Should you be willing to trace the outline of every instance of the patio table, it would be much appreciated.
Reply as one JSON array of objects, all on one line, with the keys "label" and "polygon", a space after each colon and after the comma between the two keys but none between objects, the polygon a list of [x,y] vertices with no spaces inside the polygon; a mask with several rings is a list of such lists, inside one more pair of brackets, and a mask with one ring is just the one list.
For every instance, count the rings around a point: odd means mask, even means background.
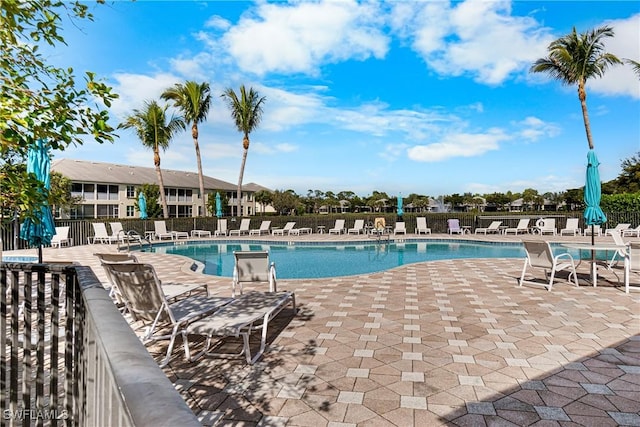
[{"label": "patio table", "polygon": [[[568,248],[581,250],[594,251],[600,250],[603,251],[619,251],[619,253],[624,254],[624,278],[625,292],[629,293],[630,258],[630,253],[628,245],[619,245],[608,243],[597,243],[593,244],[589,243],[561,243],[561,246]],[[591,279],[594,287],[597,287],[597,273],[598,261],[592,258],[588,260],[591,264]]]}]

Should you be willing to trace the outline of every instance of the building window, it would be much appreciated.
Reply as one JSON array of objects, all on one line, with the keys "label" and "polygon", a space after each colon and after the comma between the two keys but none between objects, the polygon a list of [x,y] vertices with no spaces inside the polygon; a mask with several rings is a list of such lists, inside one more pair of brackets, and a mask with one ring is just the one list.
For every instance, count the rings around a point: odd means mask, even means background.
[{"label": "building window", "polygon": [[79,205],[71,208],[69,214],[71,219],[75,219],[94,218],[94,205]]},{"label": "building window", "polygon": [[126,196],[128,199],[132,199],[135,198],[136,194],[135,193],[135,187],[131,185],[127,185],[129,186],[126,186]]},{"label": "building window", "polygon": [[118,218],[118,205],[97,205],[97,217],[100,218]]},{"label": "building window", "polygon": [[126,206],[126,217],[134,217],[135,215],[135,211],[134,206],[130,205]]}]

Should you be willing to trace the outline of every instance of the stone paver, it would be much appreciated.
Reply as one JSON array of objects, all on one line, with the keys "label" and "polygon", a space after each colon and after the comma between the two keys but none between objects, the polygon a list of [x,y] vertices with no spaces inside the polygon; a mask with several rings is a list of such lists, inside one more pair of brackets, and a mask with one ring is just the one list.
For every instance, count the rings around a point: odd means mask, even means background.
[{"label": "stone paver", "polygon": [[[279,280],[278,288],[295,291],[299,311],[284,310],[270,329],[270,347],[259,362],[249,367],[243,360],[204,358],[195,363],[184,362],[181,345],[177,344],[172,361],[164,371],[204,425],[373,426],[442,425],[558,425],[571,422],[582,425],[640,425],[640,292],[624,293],[605,270],[597,288],[556,283],[550,293],[541,287],[516,286],[523,265],[520,259],[470,259],[418,263],[375,274],[325,279]],[[191,263],[181,257],[140,253],[139,258],[154,265],[164,283],[207,283],[212,294],[229,295],[230,279],[197,274],[189,269]],[[45,259],[69,260],[92,266],[98,277],[107,285],[106,278],[93,252],[115,251],[115,247],[93,245],[59,249],[45,249]],[[147,347],[157,361],[164,355],[165,341]],[[511,237],[471,237],[480,240],[515,240]],[[581,279],[589,272],[584,262],[578,267]],[[309,239],[326,240],[337,236],[313,235]],[[237,341],[228,339],[224,346],[237,345]]]}]

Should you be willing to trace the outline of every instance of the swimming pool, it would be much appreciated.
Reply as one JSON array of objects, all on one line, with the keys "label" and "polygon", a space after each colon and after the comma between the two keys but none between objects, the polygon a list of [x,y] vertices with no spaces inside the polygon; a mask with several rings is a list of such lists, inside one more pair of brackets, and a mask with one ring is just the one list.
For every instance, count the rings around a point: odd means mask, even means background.
[{"label": "swimming pool", "polygon": [[524,258],[525,252],[520,243],[495,243],[428,240],[420,241],[379,243],[365,242],[356,243],[298,242],[294,244],[267,242],[258,243],[213,241],[181,244],[170,243],[154,245],[152,252],[185,256],[204,264],[204,273],[231,278],[234,264],[233,251],[268,250],[272,261],[276,263],[277,274],[280,279],[296,279],[345,276],[378,272],[408,264],[425,261],[465,258]]}]

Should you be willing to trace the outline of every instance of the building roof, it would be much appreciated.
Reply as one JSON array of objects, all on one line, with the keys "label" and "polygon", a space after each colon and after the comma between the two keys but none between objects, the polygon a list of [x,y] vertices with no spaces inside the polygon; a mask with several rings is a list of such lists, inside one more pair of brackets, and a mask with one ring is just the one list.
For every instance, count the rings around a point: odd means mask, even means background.
[{"label": "building roof", "polygon": [[[155,168],[88,161],[69,159],[58,159],[53,161],[51,169],[76,182],[108,183],[126,185],[137,185],[157,183],[157,176]],[[198,173],[167,169],[162,169],[163,182],[166,187],[199,189]],[[204,175],[204,190],[226,190],[231,191],[237,189],[237,185]]]}]

